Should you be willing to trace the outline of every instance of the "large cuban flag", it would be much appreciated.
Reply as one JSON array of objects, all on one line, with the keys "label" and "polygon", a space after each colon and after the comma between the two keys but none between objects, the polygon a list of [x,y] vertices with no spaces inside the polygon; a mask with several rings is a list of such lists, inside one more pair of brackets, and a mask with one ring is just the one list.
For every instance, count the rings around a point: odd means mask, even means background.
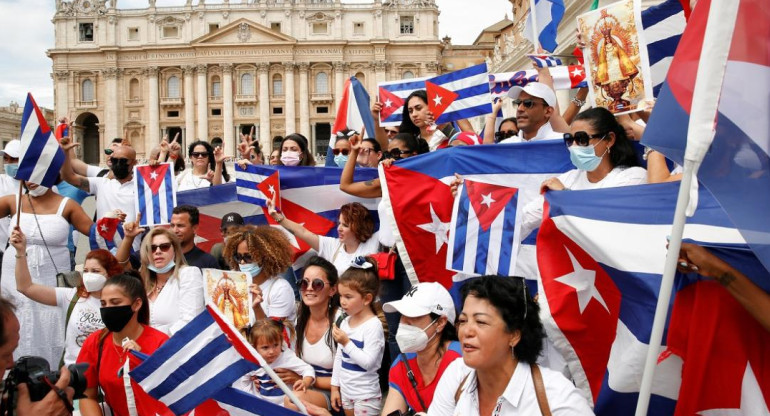
[{"label": "large cuban flag", "polygon": [[135,189],[136,200],[135,205],[137,214],[141,214],[140,226],[151,226],[169,224],[173,210],[176,205],[176,182],[172,163],[162,163],[157,165],[143,165],[134,167]]},{"label": "large cuban flag", "polygon": [[[541,278],[541,314],[549,338],[568,363],[570,373],[576,384],[594,404],[597,415],[633,414],[636,406],[666,255],[666,236],[670,233],[678,187],[674,183],[580,191],[547,191],[544,218],[537,239],[537,255]],[[702,189],[698,211],[685,227],[684,237],[703,243],[745,245],[744,240],[723,212],[718,202]],[[655,373],[649,414],[660,415],[672,414],[682,385],[682,357],[668,352],[660,357]],[[716,361],[694,365],[719,365]]]},{"label": "large cuban flag", "polygon": [[28,94],[22,118],[21,127],[19,166],[15,178],[48,187],[52,187],[55,183],[65,157],[64,153],[31,94]]},{"label": "large cuban flag", "polygon": [[[770,126],[768,116],[770,112],[770,10],[764,0],[741,0],[727,62],[719,101],[715,136],[698,172],[698,179],[718,200],[765,266],[770,269],[770,223],[767,219],[767,208],[770,204]],[[700,0],[694,9],[680,43],[643,138],[643,143],[658,150],[679,164],[683,163],[695,81],[706,23],[712,0]]]},{"label": "large cuban flag", "polygon": [[334,124],[332,128],[331,135],[327,152],[325,166],[336,166],[332,152],[336,138],[336,133],[346,128],[354,130],[360,134],[365,134],[361,137],[374,137],[374,121],[370,109],[371,107],[369,94],[358,79],[355,77],[350,77],[345,83],[343,90]]}]

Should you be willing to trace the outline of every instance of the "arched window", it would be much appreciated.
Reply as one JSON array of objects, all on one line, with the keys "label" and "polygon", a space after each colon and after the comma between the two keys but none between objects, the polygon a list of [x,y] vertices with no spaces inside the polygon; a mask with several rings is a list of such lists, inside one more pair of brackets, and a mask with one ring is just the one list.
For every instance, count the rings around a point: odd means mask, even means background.
[{"label": "arched window", "polygon": [[415,76],[413,72],[411,71],[405,71],[403,74],[402,78],[405,79],[411,79],[415,78]]},{"label": "arched window", "polygon": [[284,95],[283,88],[282,78],[280,74],[274,74],[273,76],[272,83],[273,95]]},{"label": "arched window", "polygon": [[135,100],[141,98],[141,91],[139,81],[137,78],[132,78],[129,83],[129,99]]},{"label": "arched window", "polygon": [[93,82],[89,79],[85,79],[82,83],[82,88],[81,95],[82,101],[94,101],[94,86]]},{"label": "arched window", "polygon": [[212,77],[212,84],[211,89],[213,98],[214,97],[221,97],[222,95],[222,88],[221,81],[219,76],[216,75]]},{"label": "arched window", "polygon": [[249,73],[245,73],[241,75],[241,94],[248,95],[254,95],[254,87],[253,76]]},{"label": "arched window", "polygon": [[328,75],[324,72],[319,72],[316,76],[315,85],[316,89],[316,93],[321,94],[327,94],[329,90],[328,81]]},{"label": "arched window", "polygon": [[169,98],[180,98],[180,82],[179,78],[175,76],[171,76],[167,81],[167,92]]}]

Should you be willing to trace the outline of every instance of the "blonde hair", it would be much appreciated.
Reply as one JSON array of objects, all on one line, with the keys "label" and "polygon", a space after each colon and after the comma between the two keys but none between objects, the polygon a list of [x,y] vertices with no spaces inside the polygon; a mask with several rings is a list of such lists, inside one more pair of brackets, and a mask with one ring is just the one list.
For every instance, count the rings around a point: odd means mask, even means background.
[{"label": "blonde hair", "polygon": [[170,280],[178,277],[180,269],[187,264],[183,255],[180,242],[176,235],[168,229],[156,227],[149,231],[142,241],[140,252],[140,258],[141,264],[139,272],[142,278],[147,293],[149,293],[155,288],[157,280],[156,274],[148,268],[150,263],[152,254],[151,250],[152,240],[157,236],[162,235],[167,237],[171,243],[174,250],[174,259],[175,265],[172,276],[168,279]]},{"label": "blonde hair", "polygon": [[269,343],[270,342],[275,342],[282,343],[284,340],[284,331],[287,331],[290,342],[293,342],[296,336],[294,328],[290,321],[286,319],[280,320],[268,318],[256,321],[255,323],[248,332],[248,340],[253,347],[257,349],[257,344],[260,339],[262,339]]}]

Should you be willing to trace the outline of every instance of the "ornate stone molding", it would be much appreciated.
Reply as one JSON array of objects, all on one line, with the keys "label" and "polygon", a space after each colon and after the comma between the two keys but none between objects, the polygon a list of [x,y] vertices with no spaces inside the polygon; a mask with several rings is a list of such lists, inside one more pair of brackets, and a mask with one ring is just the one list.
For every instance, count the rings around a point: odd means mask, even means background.
[{"label": "ornate stone molding", "polygon": [[59,81],[67,81],[70,77],[70,71],[65,70],[61,70],[59,71],[55,71],[54,74],[56,80]]},{"label": "ornate stone molding", "polygon": [[333,63],[334,70],[337,71],[347,71],[349,68],[349,64],[345,62],[339,61],[337,61]]},{"label": "ornate stone molding", "polygon": [[334,16],[326,13],[322,12],[319,11],[308,16],[306,18],[307,21],[312,23],[317,22],[330,22],[334,20],[335,18]]},{"label": "ornate stone molding", "polygon": [[293,62],[283,62],[282,65],[285,72],[293,72],[296,67],[296,64]]},{"label": "ornate stone molding", "polygon": [[155,66],[145,67],[145,75],[149,77],[157,77],[159,73],[159,67]]},{"label": "ornate stone molding", "polygon": [[256,64],[258,72],[263,72],[265,73],[269,71],[270,64],[266,62],[261,62]]},{"label": "ornate stone molding", "polygon": [[208,73],[211,74],[220,74],[222,73],[221,68],[219,65],[212,65],[212,66],[208,68]]},{"label": "ornate stone molding", "polygon": [[222,63],[224,64],[220,64],[220,68],[223,74],[231,74],[233,71],[233,64],[227,63]]},{"label": "ornate stone molding", "polygon": [[106,67],[102,72],[102,76],[106,79],[116,79],[120,76],[121,76],[123,71],[119,68],[111,67]]},{"label": "ornate stone molding", "polygon": [[376,61],[373,63],[375,71],[385,71],[389,65],[389,63],[385,61]]},{"label": "ornate stone molding", "polygon": [[309,69],[309,63],[301,62],[302,63],[297,63],[297,67],[298,67],[300,73],[304,72],[307,73]]},{"label": "ornate stone molding", "polygon": [[207,72],[208,67],[207,64],[198,64],[196,67],[196,72],[199,74],[204,74],[204,76]]},{"label": "ornate stone molding", "polygon": [[252,35],[250,25],[244,22],[239,25],[238,30],[238,34],[237,36],[240,42],[244,43],[248,41],[251,37]]},{"label": "ornate stone molding", "polygon": [[162,26],[180,26],[184,24],[184,19],[175,17],[173,16],[167,16],[162,19],[158,20],[155,21],[156,24]]},{"label": "ornate stone molding", "polygon": [[437,62],[428,62],[424,65],[426,65],[426,70],[430,72],[438,72],[439,68],[439,66]]},{"label": "ornate stone molding", "polygon": [[183,73],[186,76],[190,75],[194,75],[195,71],[195,66],[191,65],[186,65],[182,67]]}]

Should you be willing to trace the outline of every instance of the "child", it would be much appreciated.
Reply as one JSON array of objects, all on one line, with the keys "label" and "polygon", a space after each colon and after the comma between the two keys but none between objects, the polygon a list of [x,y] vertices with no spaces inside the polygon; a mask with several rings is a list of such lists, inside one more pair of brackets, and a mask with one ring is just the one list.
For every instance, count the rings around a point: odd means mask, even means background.
[{"label": "child", "polygon": [[[315,373],[312,367],[297,357],[291,349],[285,348],[284,324],[277,320],[267,319],[257,321],[249,333],[249,340],[257,351],[272,368],[281,368],[290,370],[302,376],[293,386],[294,391],[304,391],[315,383]],[[273,381],[263,368],[262,368],[247,374],[233,384],[234,388],[250,393],[278,405],[284,405],[284,393]]]},{"label": "child", "polygon": [[349,316],[333,327],[332,336],[338,344],[331,381],[331,402],[335,410],[344,409],[346,415],[379,415],[381,410],[381,394],[378,371],[381,364],[385,342],[382,324],[377,315],[374,302],[379,288],[379,281],[376,262],[370,257],[357,257],[339,279],[338,285],[341,307]]}]

